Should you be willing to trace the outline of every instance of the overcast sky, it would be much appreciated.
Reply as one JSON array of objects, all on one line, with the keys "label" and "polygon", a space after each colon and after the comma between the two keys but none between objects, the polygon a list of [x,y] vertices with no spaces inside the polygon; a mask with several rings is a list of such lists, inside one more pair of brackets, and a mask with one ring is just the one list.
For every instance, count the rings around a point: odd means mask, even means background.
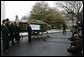
[{"label": "overcast sky", "polygon": [[[5,1],[5,18],[10,18],[8,19],[14,20],[15,19],[15,15],[19,15],[18,16],[20,20],[22,17],[23,16],[29,14],[31,10],[33,5],[35,5],[36,2],[39,2],[37,1]],[[55,2],[56,1],[45,1],[48,2],[49,6],[52,7],[56,7]],[[61,10],[60,8],[59,10]]]}]

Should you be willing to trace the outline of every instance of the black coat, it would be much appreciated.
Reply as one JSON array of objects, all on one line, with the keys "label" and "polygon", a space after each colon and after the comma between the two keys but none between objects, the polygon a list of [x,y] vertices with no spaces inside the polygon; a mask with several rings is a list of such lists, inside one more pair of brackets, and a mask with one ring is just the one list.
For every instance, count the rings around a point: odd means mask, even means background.
[{"label": "black coat", "polygon": [[32,34],[31,33],[32,30],[30,26],[27,26],[28,34]]},{"label": "black coat", "polygon": [[12,24],[9,26],[10,34],[13,34],[14,30],[13,32],[14,29],[13,26],[15,25]]},{"label": "black coat", "polygon": [[9,25],[11,33],[16,34],[14,33],[19,33],[20,31],[19,27],[15,24],[11,24],[10,27]]},{"label": "black coat", "polygon": [[9,40],[9,35],[8,37],[9,32],[8,28],[2,24],[1,26],[1,30],[3,42],[5,42],[6,44],[7,40]]},{"label": "black coat", "polygon": [[14,39],[15,37],[14,32],[15,34],[15,28],[14,24],[10,24],[9,26],[10,34],[10,40]]},{"label": "black coat", "polygon": [[66,30],[66,25],[63,25],[63,30]]},{"label": "black coat", "polygon": [[20,40],[20,36],[19,35],[20,31],[19,26],[15,25],[15,40],[18,41]]},{"label": "black coat", "polygon": [[7,27],[2,24],[1,26],[2,36],[3,37],[8,37],[8,35],[9,31]]},{"label": "black coat", "polygon": [[18,34],[20,33],[20,27],[16,25],[15,26],[15,33]]},{"label": "black coat", "polygon": [[20,29],[16,24],[12,24],[11,26],[11,30],[14,34],[14,36],[19,35],[20,31]]},{"label": "black coat", "polygon": [[3,50],[5,53],[6,48],[7,50],[9,46],[9,34],[8,36],[9,32],[9,31],[7,27],[2,24],[1,26],[1,30],[3,43]]}]

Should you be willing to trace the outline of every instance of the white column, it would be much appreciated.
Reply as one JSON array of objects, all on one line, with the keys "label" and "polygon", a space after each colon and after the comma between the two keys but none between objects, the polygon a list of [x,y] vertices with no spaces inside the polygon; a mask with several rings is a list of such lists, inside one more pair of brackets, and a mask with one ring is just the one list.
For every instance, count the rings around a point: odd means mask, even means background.
[{"label": "white column", "polygon": [[2,20],[5,19],[5,1],[1,1],[1,23],[2,25]]}]

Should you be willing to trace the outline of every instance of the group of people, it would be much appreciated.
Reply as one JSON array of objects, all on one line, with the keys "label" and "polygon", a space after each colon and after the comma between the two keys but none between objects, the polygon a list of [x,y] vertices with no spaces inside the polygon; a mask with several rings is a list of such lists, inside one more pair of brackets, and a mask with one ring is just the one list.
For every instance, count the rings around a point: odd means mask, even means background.
[{"label": "group of people", "polygon": [[83,34],[82,27],[82,21],[81,23],[77,23],[77,25],[72,26],[71,33],[72,31],[72,36],[73,37],[69,38],[71,42],[71,46],[70,47],[67,51],[73,54],[78,54],[78,52],[80,56],[81,55],[83,50],[83,37],[82,32]]},{"label": "group of people", "polygon": [[[10,45],[12,45],[19,44],[20,40],[20,29],[19,22],[14,22],[16,21],[12,22],[7,18],[7,19],[2,20],[1,31],[2,40],[3,46],[3,51],[4,53],[8,52]],[[28,42],[31,43],[31,32],[32,30],[28,22],[27,26],[28,38]]]},{"label": "group of people", "polygon": [[8,52],[8,48],[10,47],[10,41],[13,46],[15,43],[19,44],[20,39],[19,32],[20,34],[19,23],[14,22],[10,22],[9,19],[6,19],[2,21],[1,30],[2,41],[3,39],[2,43],[3,41],[3,51],[4,53]]},{"label": "group of people", "polygon": [[[1,30],[1,34],[3,47],[3,52],[5,53],[9,52],[10,46],[11,45],[19,44],[20,40],[20,30],[21,32],[20,28],[21,30],[19,23],[14,21],[12,23],[8,18],[3,20],[2,19]],[[32,29],[30,25],[28,24],[30,23],[27,23],[27,27],[28,37],[28,42],[31,43],[31,41]]]}]

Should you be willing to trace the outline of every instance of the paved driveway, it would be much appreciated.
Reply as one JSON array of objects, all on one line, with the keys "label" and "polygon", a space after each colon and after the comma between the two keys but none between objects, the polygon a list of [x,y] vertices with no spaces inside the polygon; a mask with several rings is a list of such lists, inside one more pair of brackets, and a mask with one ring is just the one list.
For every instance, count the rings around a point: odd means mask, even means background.
[{"label": "paved driveway", "polygon": [[[70,46],[70,40],[69,42],[68,38],[71,37],[71,33],[70,32],[66,32],[68,33],[64,36],[62,33],[63,32],[57,32],[59,33],[54,32],[56,33],[51,33],[49,34],[50,38],[47,38],[46,41],[41,40],[43,39],[32,38],[32,43],[28,43],[28,41],[27,37],[25,37],[22,39],[21,40],[19,45],[16,44],[16,45],[10,47],[9,53],[5,54],[5,56],[71,56],[71,54],[67,52],[67,50]],[[2,47],[1,49],[1,55],[4,56],[3,52],[2,51]]]}]

